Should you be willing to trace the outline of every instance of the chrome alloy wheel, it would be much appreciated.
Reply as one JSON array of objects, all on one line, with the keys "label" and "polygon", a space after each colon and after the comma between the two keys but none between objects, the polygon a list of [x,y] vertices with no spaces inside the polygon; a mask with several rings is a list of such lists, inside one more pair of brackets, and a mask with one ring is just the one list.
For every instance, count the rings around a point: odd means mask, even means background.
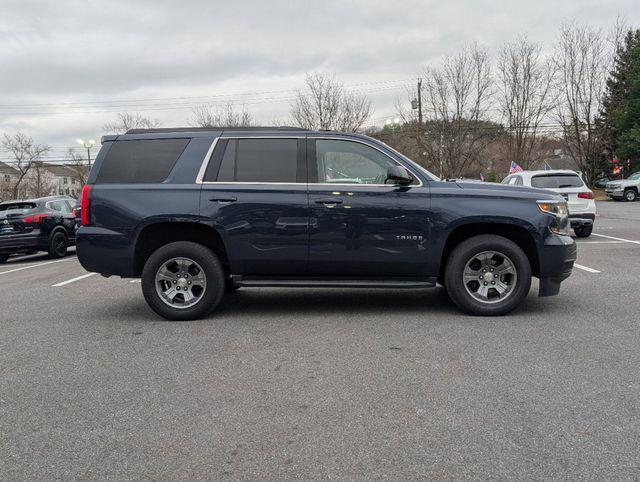
[{"label": "chrome alloy wheel", "polygon": [[197,303],[202,299],[206,289],[206,276],[201,266],[197,263],[189,258],[178,257],[176,258],[171,258],[160,266],[156,273],[155,280],[155,285],[157,293],[164,303],[174,308],[182,309],[191,307]]},{"label": "chrome alloy wheel", "polygon": [[513,293],[517,280],[517,272],[514,264],[508,257],[501,253],[494,251],[484,251],[473,256],[467,261],[463,273],[463,283],[468,293],[476,300],[483,303],[494,303],[501,302],[507,298]]}]

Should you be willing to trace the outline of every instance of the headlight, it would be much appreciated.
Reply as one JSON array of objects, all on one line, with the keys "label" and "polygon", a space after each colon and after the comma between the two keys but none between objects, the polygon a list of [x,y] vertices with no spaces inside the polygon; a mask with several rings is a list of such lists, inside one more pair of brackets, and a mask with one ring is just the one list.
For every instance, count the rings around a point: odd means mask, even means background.
[{"label": "headlight", "polygon": [[570,225],[568,215],[568,209],[566,201],[548,201],[537,201],[540,210],[546,214],[553,216],[553,220],[549,226],[549,230],[554,233],[562,235],[569,235],[570,231]]}]

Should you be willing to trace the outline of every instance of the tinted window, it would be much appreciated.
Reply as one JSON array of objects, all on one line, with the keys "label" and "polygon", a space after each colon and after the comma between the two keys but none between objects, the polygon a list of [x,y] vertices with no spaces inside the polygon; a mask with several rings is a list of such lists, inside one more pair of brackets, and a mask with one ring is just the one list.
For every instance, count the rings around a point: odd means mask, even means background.
[{"label": "tinted window", "polygon": [[388,167],[397,163],[376,149],[360,143],[340,140],[316,140],[316,148],[318,183],[363,184],[384,184],[387,176]]},{"label": "tinted window", "polygon": [[107,153],[97,177],[97,183],[130,183],[161,182],[165,180],[169,174],[188,143],[190,139],[153,139],[146,140],[116,141]]},{"label": "tinted window", "polygon": [[18,202],[20,203],[14,203],[0,204],[0,211],[26,211],[37,208],[35,203]]},{"label": "tinted window", "polygon": [[549,175],[537,175],[532,178],[531,183],[533,187],[549,189],[567,188],[576,187],[581,187],[584,185],[578,174],[551,174]]},{"label": "tinted window", "polygon": [[57,201],[51,201],[46,204],[47,208],[63,213],[67,214],[71,213],[71,209],[65,200],[59,200]]},{"label": "tinted window", "polygon": [[222,160],[217,179],[220,182],[272,182],[295,183],[298,169],[298,141],[294,139],[231,139],[228,143]]}]

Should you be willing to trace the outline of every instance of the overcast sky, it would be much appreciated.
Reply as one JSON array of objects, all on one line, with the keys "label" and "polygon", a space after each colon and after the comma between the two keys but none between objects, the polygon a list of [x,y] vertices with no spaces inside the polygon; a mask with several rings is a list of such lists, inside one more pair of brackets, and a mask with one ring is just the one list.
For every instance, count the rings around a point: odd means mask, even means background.
[{"label": "overcast sky", "polygon": [[[620,15],[632,26],[640,27],[640,2],[636,0],[547,0],[525,1],[456,0],[436,1],[305,1],[127,0],[66,0],[62,1],[0,0],[0,133],[26,132],[40,142],[56,147],[50,156],[59,159],[78,137],[100,139],[103,123],[115,119],[117,111],[139,112],[161,120],[165,126],[186,125],[192,106],[198,103],[235,101],[246,105],[260,123],[288,117],[290,99],[303,84],[306,72],[319,71],[335,74],[344,83],[367,93],[374,104],[373,124],[380,124],[393,115],[395,99],[405,97],[404,88],[430,64],[476,40],[493,52],[503,42],[524,34],[550,48],[561,22],[575,20],[608,30]],[[0,161],[8,156],[0,150]]]}]

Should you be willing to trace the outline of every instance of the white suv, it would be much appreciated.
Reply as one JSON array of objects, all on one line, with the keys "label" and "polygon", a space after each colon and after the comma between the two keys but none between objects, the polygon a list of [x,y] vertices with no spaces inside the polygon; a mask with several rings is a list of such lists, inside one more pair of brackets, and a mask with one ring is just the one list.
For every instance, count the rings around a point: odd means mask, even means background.
[{"label": "white suv", "polygon": [[606,193],[609,198],[618,200],[623,199],[626,201],[632,202],[637,200],[640,189],[640,171],[633,174],[626,179],[623,180],[611,181],[607,183],[605,189]]},{"label": "white suv", "polygon": [[596,206],[593,192],[586,186],[577,172],[569,170],[542,170],[538,171],[525,171],[509,175],[501,183],[545,189],[561,194],[567,201],[571,225],[577,237],[587,237],[591,235],[596,213]]}]

